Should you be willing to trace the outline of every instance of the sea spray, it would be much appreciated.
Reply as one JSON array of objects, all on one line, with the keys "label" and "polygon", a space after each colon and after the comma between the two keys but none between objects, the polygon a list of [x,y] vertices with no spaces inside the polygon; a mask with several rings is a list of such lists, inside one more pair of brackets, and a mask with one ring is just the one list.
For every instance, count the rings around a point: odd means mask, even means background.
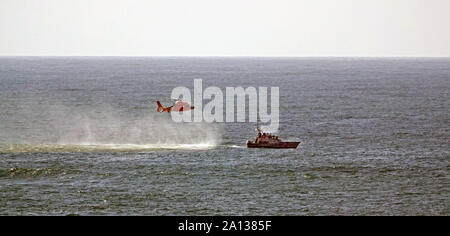
[{"label": "sea spray", "polygon": [[[176,123],[171,120],[169,115],[154,112],[153,107],[149,105],[147,109],[131,112],[109,105],[88,105],[84,104],[79,106],[66,105],[49,101],[44,104],[37,104],[31,101],[27,106],[23,106],[17,112],[21,119],[35,122],[20,122],[21,127],[10,132],[0,134],[3,144],[48,145],[76,146],[78,145],[95,147],[101,145],[101,149],[113,148],[115,144],[119,148],[131,149],[135,148],[172,148],[176,149],[177,145],[181,148],[209,147],[217,145],[221,142],[222,131],[223,127],[219,124],[197,123]],[[14,122],[3,125],[14,128]]]},{"label": "sea spray", "polygon": [[220,141],[222,132],[219,124],[175,123],[165,114],[150,114],[144,117],[131,117],[124,115],[106,115],[104,114],[98,118],[90,116],[79,119],[78,118],[65,120],[64,124],[61,128],[66,130],[66,132],[61,132],[57,139],[57,144],[159,144],[168,144],[172,145],[177,144],[202,144],[217,145]]}]

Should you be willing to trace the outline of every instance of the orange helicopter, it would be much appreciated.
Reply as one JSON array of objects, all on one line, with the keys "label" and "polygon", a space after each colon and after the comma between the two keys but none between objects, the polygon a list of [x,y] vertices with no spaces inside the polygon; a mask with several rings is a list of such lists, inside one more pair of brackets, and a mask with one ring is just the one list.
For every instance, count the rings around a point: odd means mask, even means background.
[{"label": "orange helicopter", "polygon": [[158,112],[169,112],[167,113],[174,112],[181,112],[191,110],[195,109],[194,108],[194,106],[192,106],[187,102],[184,101],[180,99],[174,99],[175,101],[173,105],[168,107],[163,107],[159,100],[156,102],[158,106],[156,110]]}]

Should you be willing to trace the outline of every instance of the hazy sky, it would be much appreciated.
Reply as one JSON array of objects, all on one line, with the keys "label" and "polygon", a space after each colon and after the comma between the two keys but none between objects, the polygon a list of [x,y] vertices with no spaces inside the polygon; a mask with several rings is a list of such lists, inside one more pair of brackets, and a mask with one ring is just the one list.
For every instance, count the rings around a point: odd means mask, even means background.
[{"label": "hazy sky", "polygon": [[67,55],[88,56],[92,55],[131,56],[450,56],[450,0],[252,0],[118,0],[0,0],[0,55]]}]

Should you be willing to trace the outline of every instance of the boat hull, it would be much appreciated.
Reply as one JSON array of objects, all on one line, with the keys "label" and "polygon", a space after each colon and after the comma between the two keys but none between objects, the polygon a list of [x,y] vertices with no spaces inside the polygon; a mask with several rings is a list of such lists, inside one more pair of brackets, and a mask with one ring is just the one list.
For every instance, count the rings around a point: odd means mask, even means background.
[{"label": "boat hull", "polygon": [[282,149],[286,149],[291,148],[296,149],[300,142],[282,142],[274,144],[262,143],[247,142],[247,148],[267,148]]}]

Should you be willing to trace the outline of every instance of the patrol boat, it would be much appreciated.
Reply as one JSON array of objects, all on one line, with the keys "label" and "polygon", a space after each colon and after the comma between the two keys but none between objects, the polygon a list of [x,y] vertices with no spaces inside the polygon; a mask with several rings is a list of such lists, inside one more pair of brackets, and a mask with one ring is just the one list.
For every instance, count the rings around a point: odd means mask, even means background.
[{"label": "patrol boat", "polygon": [[276,148],[280,149],[289,148],[297,148],[300,142],[284,142],[279,139],[279,137],[273,134],[267,133],[263,133],[259,128],[255,126],[256,131],[257,130],[258,134],[255,140],[247,140],[247,148]]}]

